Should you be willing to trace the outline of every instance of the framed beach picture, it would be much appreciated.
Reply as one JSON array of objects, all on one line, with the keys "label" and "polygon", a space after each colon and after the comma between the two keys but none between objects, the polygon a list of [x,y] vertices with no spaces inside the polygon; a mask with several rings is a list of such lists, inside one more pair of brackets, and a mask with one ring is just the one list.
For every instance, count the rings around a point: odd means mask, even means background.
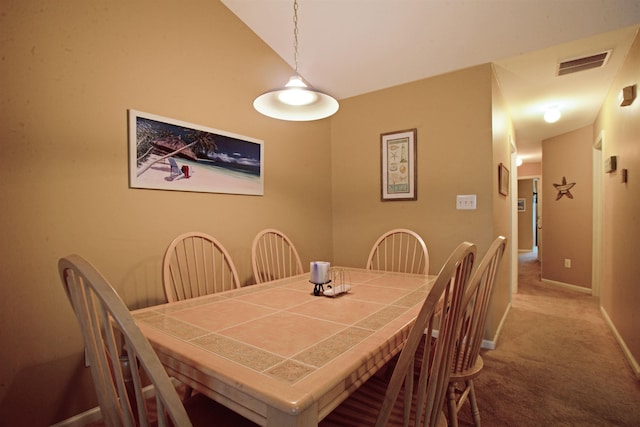
[{"label": "framed beach picture", "polygon": [[134,110],[129,110],[129,160],[130,188],[254,195],[264,195],[264,141],[219,130]]},{"label": "framed beach picture", "polygon": [[416,182],[417,178],[416,163],[416,140],[417,133],[416,128],[402,131],[381,134],[381,201],[417,200]]}]

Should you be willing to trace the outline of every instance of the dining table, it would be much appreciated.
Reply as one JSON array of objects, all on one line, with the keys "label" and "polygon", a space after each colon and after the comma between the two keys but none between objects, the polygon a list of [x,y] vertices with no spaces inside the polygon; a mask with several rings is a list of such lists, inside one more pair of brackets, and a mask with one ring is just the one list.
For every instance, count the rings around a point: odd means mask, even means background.
[{"label": "dining table", "polygon": [[[341,282],[326,283],[318,296],[308,273],[200,297],[140,309],[132,312],[136,323],[152,345],[169,374],[181,382],[260,425],[272,427],[300,427],[315,426],[345,399],[400,352],[419,310],[434,282],[436,276],[378,271],[355,268],[332,267],[332,277],[340,277]],[[338,285],[348,292],[337,293]]]}]

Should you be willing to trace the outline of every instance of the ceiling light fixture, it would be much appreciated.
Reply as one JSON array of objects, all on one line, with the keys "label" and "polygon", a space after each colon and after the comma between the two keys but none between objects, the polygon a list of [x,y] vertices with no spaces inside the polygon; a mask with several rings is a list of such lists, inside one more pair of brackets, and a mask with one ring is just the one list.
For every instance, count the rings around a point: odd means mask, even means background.
[{"label": "ceiling light fixture", "polygon": [[522,165],[523,164],[523,160],[522,157],[518,156],[516,158],[516,166],[518,167]]},{"label": "ceiling light fixture", "polygon": [[257,97],[254,101],[253,105],[256,110],[266,116],[282,120],[295,121],[309,121],[321,119],[331,116],[339,109],[339,103],[331,96],[313,88],[304,83],[298,72],[298,2],[294,0],[293,10],[294,34],[294,52],[295,72],[284,87],[271,90]]},{"label": "ceiling light fixture", "polygon": [[544,114],[544,118],[545,122],[549,123],[553,123],[557,122],[560,118],[561,117],[561,113],[558,107],[551,107],[547,108]]}]

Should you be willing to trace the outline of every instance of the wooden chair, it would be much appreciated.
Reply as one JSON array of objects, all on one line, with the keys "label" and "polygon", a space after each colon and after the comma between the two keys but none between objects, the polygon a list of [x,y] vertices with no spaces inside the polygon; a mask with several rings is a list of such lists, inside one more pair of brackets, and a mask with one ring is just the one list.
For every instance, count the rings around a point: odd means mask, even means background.
[{"label": "wooden chair", "polygon": [[499,267],[506,247],[507,239],[501,235],[494,241],[483,258],[470,280],[471,285],[464,298],[462,306],[466,308],[459,334],[456,340],[452,372],[449,380],[448,401],[448,407],[449,425],[458,427],[457,414],[468,397],[470,404],[475,426],[480,427],[480,417],[474,389],[473,380],[480,372],[483,367],[483,360],[479,353],[484,335],[489,303]]},{"label": "wooden chair", "polygon": [[366,266],[367,269],[402,272],[421,274],[428,274],[429,268],[429,257],[427,248],[422,238],[418,234],[411,230],[405,229],[393,229],[383,234],[374,244],[369,255]]},{"label": "wooden chair", "polygon": [[[409,425],[434,426],[447,425],[442,409],[444,405],[452,362],[454,340],[458,332],[462,315],[462,300],[465,293],[475,257],[476,249],[474,245],[466,242],[459,245],[453,252],[441,270],[431,290],[428,294],[412,327],[390,378],[383,375],[375,375],[370,378],[321,422],[320,427],[354,426],[352,427],[374,426],[378,427]],[[434,315],[441,299],[449,301],[448,308],[443,315]],[[436,330],[438,337],[431,345],[419,345]],[[419,368],[414,366],[416,353],[420,346],[424,352],[418,359],[423,361]],[[414,378],[415,368],[419,371],[418,377]],[[425,329],[430,334],[425,336]]]},{"label": "wooden chair", "polygon": [[169,302],[177,301],[237,288],[240,284],[236,268],[227,250],[214,238],[204,233],[196,232],[189,232],[178,236],[171,242],[165,253],[163,261],[163,283],[166,297]]},{"label": "wooden chair", "polygon": [[[157,422],[159,426],[165,426],[169,422],[176,426],[192,426],[192,420],[204,421],[209,425],[213,422],[218,426],[255,425],[227,408],[197,393],[192,400],[183,403],[155,352],[136,324],[128,309],[108,282],[92,265],[78,255],[71,255],[59,260],[58,266],[63,285],[78,320],[82,334],[104,425],[111,427],[146,425]],[[145,400],[143,387],[148,381],[153,386],[155,397],[151,401]]]},{"label": "wooden chair", "polygon": [[255,236],[252,246],[252,267],[256,283],[260,283],[300,274],[304,272],[298,252],[292,242],[285,234],[278,230],[274,229],[264,229]]}]

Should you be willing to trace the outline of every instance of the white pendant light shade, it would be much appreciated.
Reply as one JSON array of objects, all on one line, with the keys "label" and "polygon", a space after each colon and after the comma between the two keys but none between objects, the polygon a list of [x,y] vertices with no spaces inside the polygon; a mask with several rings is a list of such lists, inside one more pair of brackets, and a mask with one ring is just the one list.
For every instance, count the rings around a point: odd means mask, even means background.
[{"label": "white pendant light shade", "polygon": [[294,49],[295,73],[284,87],[271,90],[257,97],[253,103],[254,108],[263,115],[281,120],[296,121],[309,121],[321,119],[331,116],[339,109],[339,103],[331,96],[306,85],[298,74],[298,19],[297,15],[298,5],[297,0],[294,0],[293,6],[294,14]]},{"label": "white pendant light shade", "polygon": [[339,106],[338,102],[332,97],[322,92],[309,87],[304,83],[298,75],[293,75],[285,87],[272,90],[257,97],[254,101],[253,105],[256,110],[262,114],[277,119],[292,121],[309,121],[321,119],[331,116],[338,110]]}]

